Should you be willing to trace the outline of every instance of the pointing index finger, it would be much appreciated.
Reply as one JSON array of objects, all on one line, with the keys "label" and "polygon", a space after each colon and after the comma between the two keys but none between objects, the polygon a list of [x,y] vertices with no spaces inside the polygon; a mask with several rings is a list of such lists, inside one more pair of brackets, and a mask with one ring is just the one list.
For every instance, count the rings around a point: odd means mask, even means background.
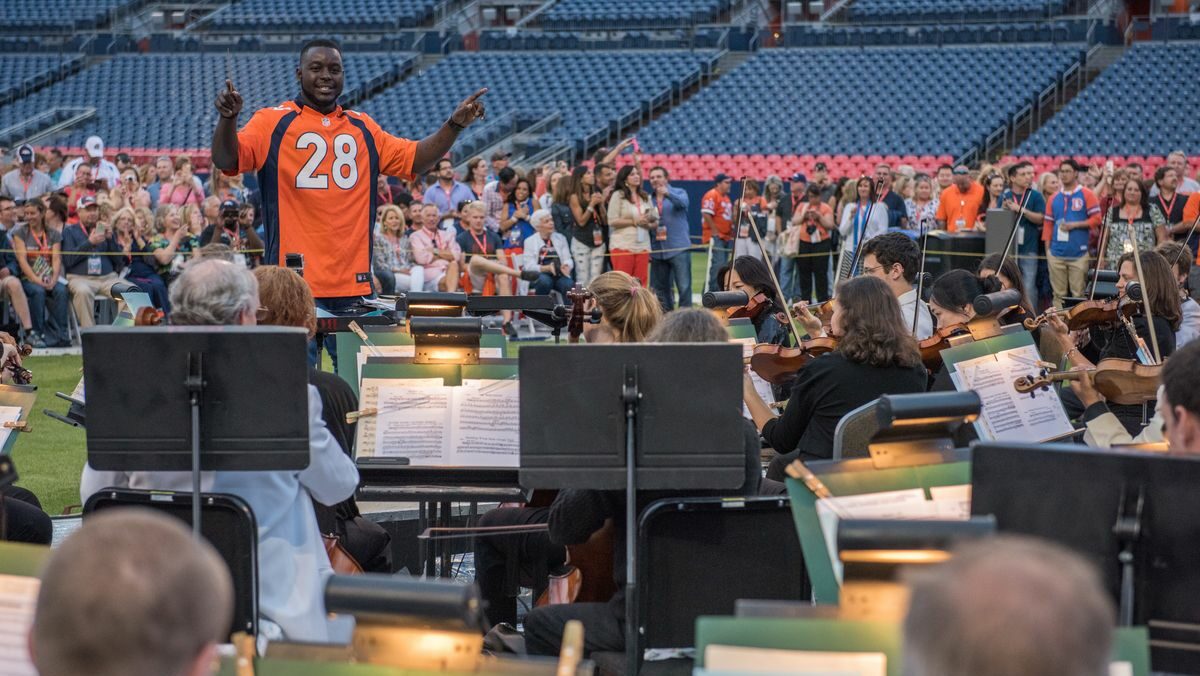
[{"label": "pointing index finger", "polygon": [[474,102],[482,96],[488,92],[488,88],[485,87],[480,89],[469,97],[466,101],[466,103],[470,103]]},{"label": "pointing index finger", "polygon": [[225,81],[227,91],[231,93],[235,92],[235,89],[231,80],[227,78]]}]

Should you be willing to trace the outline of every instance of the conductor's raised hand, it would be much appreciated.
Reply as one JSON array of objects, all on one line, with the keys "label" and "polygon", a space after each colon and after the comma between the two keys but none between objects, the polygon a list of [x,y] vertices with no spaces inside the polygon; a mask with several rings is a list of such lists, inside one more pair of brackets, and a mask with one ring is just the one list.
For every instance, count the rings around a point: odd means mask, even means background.
[{"label": "conductor's raised hand", "polygon": [[225,87],[220,90],[215,101],[215,105],[222,118],[236,118],[241,111],[243,106],[243,100],[241,95],[234,87],[232,81],[226,78]]},{"label": "conductor's raised hand", "polygon": [[489,90],[485,87],[480,89],[469,97],[462,101],[451,116],[450,123],[464,129],[475,121],[484,117],[486,113],[485,106],[482,98]]}]

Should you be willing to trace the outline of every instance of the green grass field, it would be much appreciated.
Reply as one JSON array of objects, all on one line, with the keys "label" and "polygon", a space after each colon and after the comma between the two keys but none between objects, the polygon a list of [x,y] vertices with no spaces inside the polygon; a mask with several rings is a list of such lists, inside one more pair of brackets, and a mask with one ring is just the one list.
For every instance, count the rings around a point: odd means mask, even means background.
[{"label": "green grass field", "polygon": [[54,396],[55,391],[70,393],[76,386],[81,376],[81,356],[58,356],[54,357],[30,357],[23,363],[33,374],[38,394],[36,406],[31,414],[32,432],[20,434],[12,454],[20,477],[17,484],[34,492],[41,501],[46,512],[52,515],[61,514],[65,506],[79,504],[79,480],[86,457],[85,435],[82,429],[68,426],[43,414],[45,408],[64,414],[69,406],[67,402]]}]

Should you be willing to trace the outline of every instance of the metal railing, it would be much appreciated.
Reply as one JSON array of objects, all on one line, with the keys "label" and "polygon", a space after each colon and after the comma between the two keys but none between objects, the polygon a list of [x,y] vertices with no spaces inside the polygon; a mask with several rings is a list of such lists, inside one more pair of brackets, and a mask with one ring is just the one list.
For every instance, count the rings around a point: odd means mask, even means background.
[{"label": "metal railing", "polygon": [[0,145],[11,147],[27,143],[32,143],[72,127],[96,116],[95,107],[67,107],[63,106],[49,109],[1,130],[0,131]]}]

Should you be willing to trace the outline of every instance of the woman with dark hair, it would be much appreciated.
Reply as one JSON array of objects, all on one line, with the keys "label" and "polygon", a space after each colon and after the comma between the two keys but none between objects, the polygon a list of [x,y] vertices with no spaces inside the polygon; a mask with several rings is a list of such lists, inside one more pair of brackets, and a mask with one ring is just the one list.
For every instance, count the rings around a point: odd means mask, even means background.
[{"label": "woman with dark hair", "polygon": [[980,181],[984,188],[985,196],[984,200],[980,203],[980,207],[976,217],[975,228],[983,232],[986,228],[986,216],[989,209],[1002,209],[1002,197],[1005,190],[1005,179],[998,173],[992,173]]},{"label": "woman with dark hair", "polygon": [[[504,255],[498,262],[509,267],[518,268],[521,264],[524,242],[536,233],[529,219],[534,211],[532,184],[528,179],[521,177],[516,182],[511,192],[506,197],[499,226],[503,244]],[[517,287],[517,295],[521,295],[528,282],[514,280]]]},{"label": "woman with dark hair", "polygon": [[1119,259],[1124,255],[1133,252],[1133,238],[1136,237],[1138,249],[1143,252],[1153,250],[1158,244],[1168,240],[1166,220],[1157,204],[1151,204],[1147,193],[1141,182],[1134,180],[1127,180],[1124,185],[1121,203],[1110,208],[1107,219],[1109,230],[1103,256],[1105,269],[1113,270],[1117,268]]},{"label": "woman with dark hair", "polygon": [[887,232],[889,219],[888,208],[883,203],[878,202],[874,183],[870,177],[862,176],[855,183],[855,200],[846,204],[842,216],[839,228],[841,239],[841,257],[838,264],[838,273],[834,278],[839,281],[853,275],[854,271],[848,269],[860,243]]},{"label": "woman with dark hair", "polygon": [[639,280],[644,287],[649,285],[648,273],[651,232],[656,229],[659,216],[652,200],[642,187],[642,177],[636,165],[626,165],[618,171],[615,184],[616,188],[609,199],[607,214],[610,231],[610,244],[611,262],[613,269],[625,272]]},{"label": "woman with dark hair", "polygon": [[572,176],[564,173],[556,172],[557,179],[552,190],[549,194],[550,198],[549,208],[554,224],[555,231],[562,234],[569,243],[572,239],[575,226],[574,216],[570,204],[570,198],[575,191],[574,180]]},{"label": "woman with dark hair", "polygon": [[781,321],[778,315],[784,311],[783,301],[778,296],[768,268],[760,259],[747,256],[740,256],[718,270],[717,277],[721,282],[722,288],[727,291],[743,291],[752,299],[759,293],[765,294],[768,300],[766,305],[752,320],[756,333],[756,339],[758,343],[786,345],[789,335],[785,318]]},{"label": "woman with dark hair", "polygon": [[744,378],[743,399],[764,439],[780,454],[771,462],[766,475],[768,479],[782,480],[786,466],[794,459],[830,459],[833,451],[833,435],[839,420],[850,411],[885,394],[920,393],[926,390],[927,375],[916,342],[902,318],[895,296],[881,279],[864,275],[842,282],[836,289],[831,331],[840,340],[836,349],[813,360],[799,371],[784,413],[777,418],[757,393],[749,377]]},{"label": "woman with dark hair", "polygon": [[570,233],[572,256],[574,260],[576,282],[585,286],[603,272],[608,230],[606,225],[607,211],[602,192],[595,188],[595,173],[584,166],[579,166],[572,171],[569,182],[571,189],[568,203],[573,216],[573,221]]},{"label": "woman with dark hair", "polygon": [[[1001,253],[993,253],[984,257],[975,271],[981,280],[986,280],[994,277],[999,282],[999,290],[1014,289],[1022,295],[1019,305],[1022,315],[1021,319],[1035,317],[1036,313],[1028,301],[1028,296],[1020,270],[1011,256],[1006,258]],[[982,285],[987,286],[988,282],[982,281]],[[1000,262],[1004,260],[1002,268]]]}]

